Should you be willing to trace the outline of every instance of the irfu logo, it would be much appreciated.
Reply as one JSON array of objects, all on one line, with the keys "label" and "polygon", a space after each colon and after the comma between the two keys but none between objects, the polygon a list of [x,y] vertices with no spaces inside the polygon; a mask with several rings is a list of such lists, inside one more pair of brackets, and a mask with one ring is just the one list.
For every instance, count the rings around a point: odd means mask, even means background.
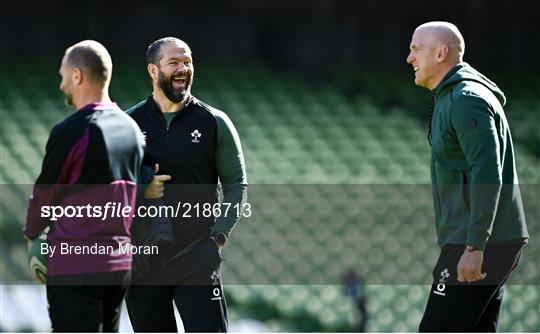
[{"label": "irfu logo", "polygon": [[200,143],[200,140],[199,140],[202,136],[202,134],[196,129],[191,133],[192,139],[192,143]]}]

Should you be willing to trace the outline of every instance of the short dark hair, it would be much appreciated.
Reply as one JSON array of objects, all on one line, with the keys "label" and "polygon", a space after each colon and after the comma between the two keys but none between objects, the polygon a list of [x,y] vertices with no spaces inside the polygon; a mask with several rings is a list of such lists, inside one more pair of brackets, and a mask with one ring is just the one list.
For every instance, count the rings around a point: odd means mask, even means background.
[{"label": "short dark hair", "polygon": [[65,55],[67,63],[74,67],[82,69],[89,77],[91,81],[101,84],[105,84],[109,81],[112,74],[112,60],[107,50],[101,43],[91,40],[85,40],[74,45],[67,49]]},{"label": "short dark hair", "polygon": [[188,47],[187,43],[177,38],[173,37],[167,37],[156,40],[149,45],[147,50],[146,57],[147,64],[156,64],[159,62],[161,54],[161,49],[162,45],[167,44],[173,44],[180,45],[184,46],[184,45]]}]

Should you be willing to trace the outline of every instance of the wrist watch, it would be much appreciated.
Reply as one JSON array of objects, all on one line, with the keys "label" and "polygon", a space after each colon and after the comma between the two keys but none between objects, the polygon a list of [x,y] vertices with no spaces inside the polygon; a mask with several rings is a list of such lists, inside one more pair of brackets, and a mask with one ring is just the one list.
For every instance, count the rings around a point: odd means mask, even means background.
[{"label": "wrist watch", "polygon": [[211,238],[221,247],[223,247],[227,241],[227,236],[225,233],[221,232],[218,232],[213,234],[212,233]]},{"label": "wrist watch", "polygon": [[466,247],[466,251],[471,252],[478,250],[480,249],[473,247],[475,246],[471,246],[467,245]]}]

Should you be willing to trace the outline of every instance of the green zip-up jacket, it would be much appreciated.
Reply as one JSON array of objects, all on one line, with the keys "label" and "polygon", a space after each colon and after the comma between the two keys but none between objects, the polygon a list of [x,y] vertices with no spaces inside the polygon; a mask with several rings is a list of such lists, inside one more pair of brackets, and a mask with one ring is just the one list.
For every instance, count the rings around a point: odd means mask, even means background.
[{"label": "green zip-up jacket", "polygon": [[435,105],[432,121],[432,153],[431,170],[438,242],[440,247],[449,244],[465,244],[483,250],[487,243],[497,243],[518,242],[526,240],[528,236],[516,169],[511,134],[503,108],[506,102],[503,92],[491,81],[466,63],[459,63],[446,75],[434,91]]}]

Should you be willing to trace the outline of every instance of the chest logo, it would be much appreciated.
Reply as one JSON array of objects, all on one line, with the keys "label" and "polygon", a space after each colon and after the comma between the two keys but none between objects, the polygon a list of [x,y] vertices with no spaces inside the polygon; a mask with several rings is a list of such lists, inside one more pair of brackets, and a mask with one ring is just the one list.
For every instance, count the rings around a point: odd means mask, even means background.
[{"label": "chest logo", "polygon": [[192,141],[190,142],[195,143],[200,143],[200,139],[202,136],[202,134],[196,129],[191,133]]}]

